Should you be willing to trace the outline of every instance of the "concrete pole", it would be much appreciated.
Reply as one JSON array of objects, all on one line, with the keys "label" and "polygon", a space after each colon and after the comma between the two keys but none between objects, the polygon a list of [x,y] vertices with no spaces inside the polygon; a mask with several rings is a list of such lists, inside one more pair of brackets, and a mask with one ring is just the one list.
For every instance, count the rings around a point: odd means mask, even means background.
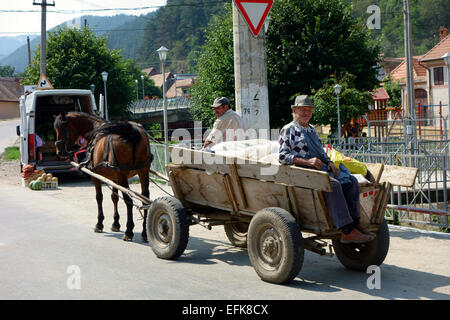
[{"label": "concrete pole", "polygon": [[234,59],[236,110],[242,117],[248,129],[256,129],[259,137],[259,129],[267,130],[267,136],[261,136],[260,138],[270,139],[269,104],[268,93],[266,60],[265,35],[263,29],[258,36],[254,37],[249,27],[240,13],[238,8],[233,0],[233,29],[234,51]]},{"label": "concrete pole", "polygon": [[41,37],[40,42],[41,40],[40,47],[40,73],[42,76],[42,74],[46,75],[46,7],[49,6],[55,6],[55,3],[51,4],[47,4],[47,0],[42,0],[42,3],[37,3],[33,2],[33,5],[40,5],[41,7]]}]

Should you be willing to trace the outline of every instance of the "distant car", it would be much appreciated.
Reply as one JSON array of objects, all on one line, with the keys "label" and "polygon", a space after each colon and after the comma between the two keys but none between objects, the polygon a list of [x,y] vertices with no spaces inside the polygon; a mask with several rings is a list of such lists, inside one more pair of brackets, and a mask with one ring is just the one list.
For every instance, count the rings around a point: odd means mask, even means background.
[{"label": "distant car", "polygon": [[17,133],[20,137],[20,162],[21,168],[28,164],[33,164],[37,170],[43,170],[48,173],[66,172],[74,169],[65,159],[59,158],[56,154],[56,149],[55,145],[56,137],[53,127],[54,117],[58,115],[62,112],[77,111],[93,114],[97,112],[94,96],[90,90],[74,89],[51,89],[49,90],[37,90],[27,95],[20,98],[20,115],[21,119],[20,126],[17,126]]}]

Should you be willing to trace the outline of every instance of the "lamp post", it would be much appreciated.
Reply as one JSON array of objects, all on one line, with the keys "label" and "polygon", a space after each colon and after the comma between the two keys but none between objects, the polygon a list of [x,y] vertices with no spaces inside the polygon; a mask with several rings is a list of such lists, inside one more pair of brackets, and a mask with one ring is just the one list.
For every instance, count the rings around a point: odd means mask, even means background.
[{"label": "lamp post", "polygon": [[135,79],[136,87],[136,101],[138,101],[139,100],[138,95],[138,81],[139,80]]},{"label": "lamp post", "polygon": [[166,47],[162,46],[156,51],[158,52],[162,67],[163,85],[163,108],[164,124],[164,128],[165,150],[165,165],[167,166],[169,161],[168,146],[168,117],[167,112],[166,93],[166,89],[165,68],[165,62],[167,58],[167,54],[169,50]]},{"label": "lamp post", "polygon": [[268,14],[264,22],[264,33],[266,34],[268,30],[271,20],[271,18]]},{"label": "lamp post", "polygon": [[340,115],[340,111],[339,96],[342,88],[343,87],[338,84],[337,83],[334,87],[334,90],[337,96],[337,109],[338,127],[338,142],[340,145],[341,135],[341,126]]},{"label": "lamp post", "polygon": [[144,77],[145,76],[141,75],[142,84],[142,88],[143,100],[145,99],[145,94],[144,91],[145,93],[144,86]]},{"label": "lamp post", "polygon": [[107,89],[106,84],[108,76],[108,72],[104,71],[101,75],[104,83],[104,87],[105,101],[105,117],[106,121],[109,121],[108,111],[107,98]]}]

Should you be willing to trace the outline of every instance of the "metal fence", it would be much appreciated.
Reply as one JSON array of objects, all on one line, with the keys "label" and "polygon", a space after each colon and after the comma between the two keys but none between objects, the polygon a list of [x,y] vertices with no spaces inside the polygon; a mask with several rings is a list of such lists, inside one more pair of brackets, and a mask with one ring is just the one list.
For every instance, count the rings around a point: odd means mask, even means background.
[{"label": "metal fence", "polygon": [[[163,110],[163,99],[157,99],[153,100],[140,100],[132,102],[130,106],[130,111],[135,114],[138,113],[145,113]],[[179,97],[167,99],[167,108],[172,109],[189,108],[191,105],[191,99],[187,97]]]},{"label": "metal fence", "polygon": [[[413,136],[414,131],[406,127],[411,125],[411,121],[402,121],[403,129],[401,134],[378,137],[359,137],[355,139],[327,139],[323,141],[324,145],[329,144],[342,153],[360,161],[365,162],[418,168],[418,174],[414,186],[410,188],[396,186],[392,188],[390,200],[385,217],[390,220],[435,226],[442,228],[448,228],[450,215],[448,202],[450,181],[450,142],[445,121],[439,134],[431,136]],[[419,128],[418,122],[424,119],[419,119],[415,129]],[[390,122],[386,121],[386,127]]]}]

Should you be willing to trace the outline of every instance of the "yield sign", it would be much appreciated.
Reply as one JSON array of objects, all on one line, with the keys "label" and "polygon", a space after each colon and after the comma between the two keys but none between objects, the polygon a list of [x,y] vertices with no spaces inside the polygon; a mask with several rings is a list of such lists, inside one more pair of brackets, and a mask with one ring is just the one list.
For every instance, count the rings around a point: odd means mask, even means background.
[{"label": "yield sign", "polygon": [[250,28],[252,32],[255,37],[258,35],[269,12],[273,4],[273,0],[233,0]]}]

